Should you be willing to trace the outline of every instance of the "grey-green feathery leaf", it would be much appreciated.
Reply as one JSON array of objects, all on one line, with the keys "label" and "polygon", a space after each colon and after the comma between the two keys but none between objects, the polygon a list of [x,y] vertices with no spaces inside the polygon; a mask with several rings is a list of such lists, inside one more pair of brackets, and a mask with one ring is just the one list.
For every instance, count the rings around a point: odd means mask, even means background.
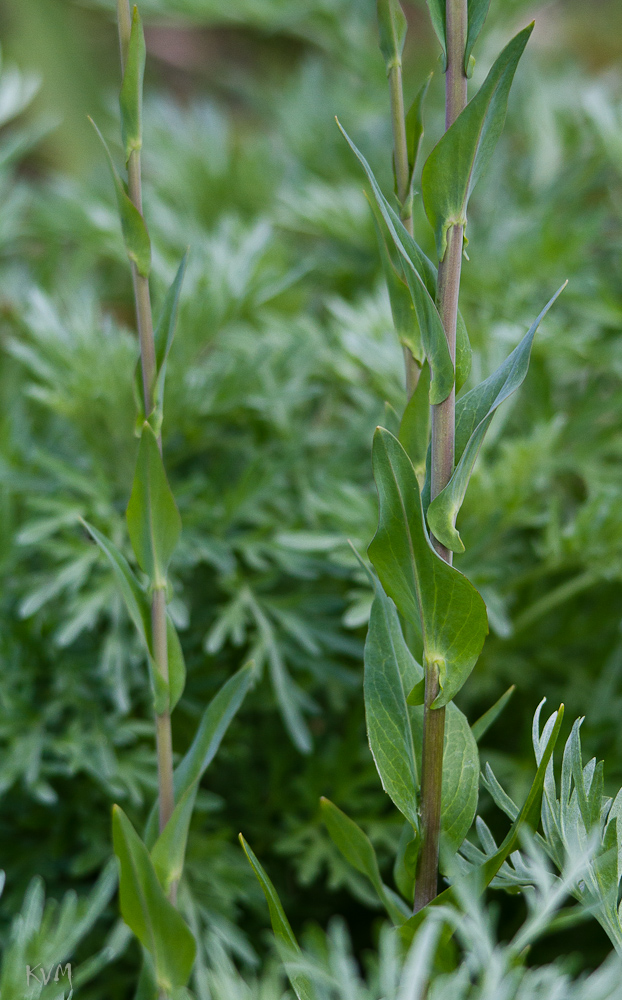
[{"label": "grey-green feathery leaf", "polygon": [[368,738],[370,747],[384,790],[414,829],[418,829],[418,794],[419,784],[406,694],[423,675],[423,669],[413,658],[404,640],[394,604],[377,583],[365,647],[364,697]]},{"label": "grey-green feathery leaf", "polygon": [[427,511],[427,522],[434,536],[444,545],[455,552],[464,552],[464,546],[454,523],[463,501],[478,453],[494,414],[499,405],[522,385],[528,370],[533,339],[540,323],[564,288],[565,282],[546,305],[517,347],[491,376],[460,399],[456,405],[456,467],[448,484],[431,502]]},{"label": "grey-green feathery leaf", "polygon": [[113,836],[114,850],[120,864],[120,881],[119,885],[121,912],[125,921],[153,958],[158,986],[164,990],[185,985],[189,978],[196,952],[196,946],[193,936],[179,913],[165,895],[146,847],[140,839],[129,820],[120,807],[115,805],[113,809]]},{"label": "grey-green feathery leaf", "polygon": [[341,131],[366,173],[377,205],[395,244],[405,263],[404,274],[410,291],[420,330],[425,352],[430,364],[432,375],[430,390],[430,403],[441,403],[449,394],[454,384],[454,369],[441,320],[434,301],[436,290],[436,273],[432,264],[407,231],[399,218],[383,196],[370,166],[338,122]]},{"label": "grey-green feathery leaf", "polygon": [[144,422],[137,457],[134,479],[126,516],[130,540],[139,565],[155,588],[165,588],[168,565],[181,533],[181,519],[167,478],[155,433],[149,423]]},{"label": "grey-green feathery leaf", "polygon": [[421,624],[424,653],[427,662],[438,665],[440,690],[433,707],[445,706],[460,689],[468,677],[479,655],[488,630],[485,604],[471,583],[453,567],[444,562],[431,547],[424,524],[419,487],[413,467],[401,444],[386,430],[379,428],[375,432],[372,455],[373,467],[379,498],[379,525],[368,552],[384,589],[407,621]]},{"label": "grey-green feathery leaf", "polygon": [[144,34],[142,24],[136,5],[133,11],[131,30],[126,62],[120,94],[121,128],[126,164],[132,152],[140,150],[142,145],[142,109],[143,83],[146,53]]},{"label": "grey-green feathery leaf", "polygon": [[407,23],[406,18],[398,0],[377,0],[377,11],[380,48],[385,60],[387,75],[393,67],[401,65],[401,60],[407,29]]},{"label": "grey-green feathery leaf", "polygon": [[147,228],[142,216],[129,197],[125,187],[116,169],[107,145],[100,131],[91,118],[90,120],[103,146],[107,156],[115,188],[125,246],[128,257],[136,266],[138,273],[144,277],[148,277],[151,266],[151,244]]},{"label": "grey-green feathery leaf", "polygon": [[509,91],[518,62],[533,28],[532,24],[516,35],[496,60],[480,90],[462,112],[433,149],[424,166],[422,176],[422,192],[425,210],[434,231],[439,260],[443,261],[447,243],[447,230],[454,225],[466,226],[468,201],[475,184],[488,163],[504,125]]},{"label": "grey-green feathery leaf", "polygon": [[410,916],[410,908],[389,891],[382,881],[375,851],[369,839],[362,829],[341,810],[326,798],[322,797],[320,802],[323,821],[331,838],[344,858],[358,871],[370,880],[380,900],[394,924],[400,925]]}]

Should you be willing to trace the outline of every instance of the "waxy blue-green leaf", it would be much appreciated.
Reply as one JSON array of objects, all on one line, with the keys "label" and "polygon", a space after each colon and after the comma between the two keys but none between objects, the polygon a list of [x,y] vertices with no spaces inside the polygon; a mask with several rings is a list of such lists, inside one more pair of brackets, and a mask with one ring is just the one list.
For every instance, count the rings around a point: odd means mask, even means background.
[{"label": "waxy blue-green leaf", "polygon": [[187,790],[177,803],[172,814],[158,838],[150,853],[155,870],[163,890],[167,895],[172,885],[180,880],[183,870],[189,827],[197,792],[198,785],[195,781]]},{"label": "waxy blue-green leaf", "polygon": [[167,650],[169,685],[169,710],[172,712],[184,691],[186,679],[186,671],[183,653],[175,625],[167,613]]},{"label": "waxy blue-green leaf", "polygon": [[243,836],[239,833],[239,840],[254,873],[261,887],[267,902],[272,926],[279,952],[292,986],[298,1000],[316,1000],[316,994],[311,982],[306,975],[292,969],[290,963],[301,957],[300,948],[286,916],[275,888],[264,869]]},{"label": "waxy blue-green leaf", "polygon": [[374,436],[372,456],[374,475],[379,495],[379,525],[368,551],[384,590],[407,621],[421,623],[424,657],[429,664],[436,663],[439,673],[440,692],[433,705],[438,708],[450,702],[467,679],[479,655],[488,630],[485,604],[473,585],[453,567],[444,562],[431,547],[424,524],[419,485],[412,465],[401,444],[386,430],[378,428]]},{"label": "waxy blue-green leaf", "polygon": [[365,648],[364,694],[367,729],[369,744],[383,788],[415,830],[419,828],[418,797],[419,783],[406,695],[423,675],[423,671],[410,652],[403,637],[396,608],[378,584],[371,612]]},{"label": "waxy blue-green leaf", "polygon": [[379,32],[379,40],[380,48],[385,60],[386,69],[388,75],[392,68],[401,65],[401,60],[407,29],[407,23],[406,18],[398,0],[377,0],[377,12]]},{"label": "waxy blue-green leaf", "polygon": [[427,3],[433,28],[441,46],[444,58],[443,64],[443,68],[446,69],[446,53],[447,49],[446,40],[446,5],[445,0],[427,0]]},{"label": "waxy blue-green leaf", "polygon": [[154,414],[150,416],[150,421],[157,435],[162,425],[164,392],[168,357],[175,334],[178,316],[180,295],[188,257],[188,251],[185,252],[175,277],[166,295],[154,334],[157,374],[154,395]]},{"label": "waxy blue-green leaf", "polygon": [[165,587],[167,568],[181,532],[181,518],[168,482],[156,436],[150,425],[145,422],[141,435],[132,490],[126,513],[129,535],[138,563],[156,589]]},{"label": "waxy blue-green leaf", "polygon": [[467,38],[464,59],[464,71],[466,75],[470,75],[469,70],[469,62],[474,45],[480,33],[486,19],[491,0],[468,0],[468,9]]},{"label": "waxy blue-green leaf", "polygon": [[121,912],[124,920],[153,959],[158,985],[163,991],[186,985],[190,975],[196,954],[196,946],[193,936],[179,913],[165,896],[149,853],[120,806],[113,806],[113,838],[114,850],[120,864],[120,881],[119,885]]},{"label": "waxy blue-green leaf", "polygon": [[454,369],[441,320],[434,301],[436,290],[436,273],[432,264],[407,231],[398,217],[384,197],[367,161],[337,121],[347,142],[363,167],[368,179],[378,208],[395,244],[405,263],[404,275],[410,291],[426,355],[430,364],[432,375],[430,390],[430,403],[440,403],[449,395],[454,384]]},{"label": "waxy blue-green leaf", "polygon": [[456,467],[448,484],[429,505],[427,512],[427,520],[431,531],[442,544],[456,552],[464,552],[464,546],[455,525],[457,515],[462,505],[478,453],[494,414],[499,405],[522,385],[528,370],[533,339],[540,323],[565,286],[565,282],[547,304],[516,348],[491,376],[460,399],[456,405]]},{"label": "waxy blue-green leaf", "polygon": [[430,369],[427,360],[422,368],[417,385],[406,406],[399,428],[397,436],[411,460],[420,485],[422,484],[425,476],[426,459],[430,438],[430,416],[429,395]]},{"label": "waxy blue-green leaf", "polygon": [[[225,682],[205,710],[191,746],[174,772],[174,783],[175,798],[178,802],[192,786],[198,783],[216,754],[229,725],[241,705],[248,690],[253,677],[253,665],[251,661]],[[152,846],[157,836],[157,803],[155,803],[146,825],[145,840],[148,846]]]},{"label": "waxy blue-green leaf", "polygon": [[422,174],[422,192],[425,210],[435,234],[438,256],[442,262],[446,250],[448,229],[454,225],[466,226],[468,201],[475,184],[488,163],[504,125],[509,91],[518,62],[533,28],[532,24],[517,34],[498,57],[481,88],[436,145],[425,163]]},{"label": "waxy blue-green leaf", "polygon": [[409,171],[410,178],[409,183],[409,189],[407,201],[413,199],[413,188],[416,166],[424,131],[423,109],[432,76],[431,72],[416,95],[405,117],[405,125]]},{"label": "waxy blue-green leaf", "polygon": [[322,796],[320,802],[323,821],[333,842],[345,859],[371,882],[380,900],[395,925],[401,925],[410,916],[410,908],[383,884],[375,851],[368,837],[358,825],[328,799]]},{"label": "waxy blue-green leaf", "polygon": [[393,321],[400,343],[407,348],[420,365],[424,362],[425,355],[420,330],[410,291],[403,275],[403,271],[395,266],[388,249],[380,224],[377,207],[370,202],[384,276],[387,286]]},{"label": "waxy blue-green leaf", "polygon": [[133,151],[140,151],[142,144],[142,108],[143,86],[146,52],[143,26],[136,5],[133,10],[132,22],[126,62],[120,96],[121,127],[124,150],[127,164]]},{"label": "waxy blue-green leaf", "polygon": [[116,169],[107,145],[100,131],[93,121],[89,118],[102,144],[107,156],[115,187],[124,241],[128,258],[134,263],[139,274],[143,277],[148,277],[151,266],[151,244],[147,228],[144,219],[127,194],[126,188]]},{"label": "waxy blue-green leaf", "polygon": [[471,727],[473,735],[477,743],[478,743],[500,715],[512,696],[515,690],[515,685],[511,685],[504,693]]}]

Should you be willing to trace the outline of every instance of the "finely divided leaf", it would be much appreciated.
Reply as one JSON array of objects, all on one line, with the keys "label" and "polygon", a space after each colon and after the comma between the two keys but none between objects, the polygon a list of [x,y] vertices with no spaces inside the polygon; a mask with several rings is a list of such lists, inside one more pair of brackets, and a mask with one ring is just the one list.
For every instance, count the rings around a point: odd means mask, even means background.
[{"label": "finely divided leaf", "polygon": [[454,384],[454,369],[443,327],[434,299],[436,292],[436,272],[433,265],[407,231],[399,218],[384,197],[367,161],[350,139],[338,122],[339,128],[362,165],[371,186],[376,203],[398,251],[405,262],[404,275],[410,291],[426,355],[430,364],[432,375],[430,390],[430,402],[434,404],[442,402],[449,394]]},{"label": "finely divided leaf", "polygon": [[377,584],[375,597],[372,607],[365,649],[364,695],[368,738],[370,747],[384,790],[415,830],[419,825],[417,802],[419,785],[406,694],[423,675],[422,669],[412,656],[404,640],[394,604]]},{"label": "finely divided leaf", "polygon": [[133,12],[131,31],[126,62],[120,94],[121,127],[124,150],[127,164],[132,152],[140,150],[142,145],[142,105],[143,83],[146,53],[143,29],[137,7],[135,5]]},{"label": "finely divided leaf", "polygon": [[113,809],[113,834],[114,850],[120,865],[120,902],[122,917],[154,960],[157,982],[162,990],[169,990],[178,986],[185,986],[189,978],[196,952],[196,946],[193,936],[179,913],[165,896],[149,854],[123,810],[116,805]]},{"label": "finely divided leaf", "polygon": [[379,525],[368,551],[384,589],[407,621],[421,624],[426,662],[438,664],[441,690],[433,707],[445,706],[460,689],[468,677],[478,657],[488,630],[485,604],[471,583],[454,568],[443,561],[431,547],[424,524],[419,486],[413,467],[401,444],[386,430],[379,428],[375,432],[372,456],[374,473],[379,497]]},{"label": "finely divided leaf", "polygon": [[150,425],[145,423],[142,430],[133,485],[126,515],[130,540],[140,567],[156,588],[165,587],[167,568],[181,532],[181,518],[168,482],[156,436]]},{"label": "finely divided leaf", "polygon": [[533,339],[540,323],[565,286],[565,282],[547,304],[517,347],[491,376],[460,399],[456,405],[456,439],[455,450],[457,465],[448,484],[429,505],[427,513],[428,524],[435,537],[452,551],[463,552],[464,546],[455,526],[455,520],[462,504],[478,453],[495,411],[499,405],[522,385],[528,370]]},{"label": "finely divided leaf", "polygon": [[447,231],[453,225],[466,225],[468,201],[473,188],[489,161],[504,125],[509,91],[518,62],[533,28],[533,23],[516,35],[499,56],[489,73],[482,87],[433,149],[424,166],[422,176],[422,192],[425,209],[435,234],[439,261],[444,259],[447,241]]}]

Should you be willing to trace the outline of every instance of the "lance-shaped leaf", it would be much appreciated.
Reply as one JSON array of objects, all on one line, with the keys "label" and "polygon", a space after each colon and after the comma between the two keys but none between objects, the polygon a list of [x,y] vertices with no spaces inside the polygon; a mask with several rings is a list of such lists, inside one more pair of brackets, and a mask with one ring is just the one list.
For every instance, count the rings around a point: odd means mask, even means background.
[{"label": "lance-shaped leaf", "polygon": [[430,390],[430,403],[441,403],[449,394],[454,384],[454,369],[441,320],[434,301],[436,289],[436,274],[432,264],[407,231],[383,195],[367,161],[337,122],[342,133],[363,167],[369,181],[378,208],[395,244],[405,263],[404,275],[410,291],[426,355],[430,364],[432,375]]},{"label": "lance-shaped leaf", "polygon": [[504,693],[472,726],[472,732],[475,739],[478,743],[500,715],[512,696],[515,690],[515,685],[511,685]]},{"label": "lance-shaped leaf", "polygon": [[190,975],[196,952],[196,945],[193,936],[179,913],[166,897],[158,879],[153,863],[145,846],[138,836],[129,820],[121,808],[116,805],[113,809],[113,838],[114,850],[120,865],[120,904],[123,918],[153,959],[158,985],[163,991],[186,985]]},{"label": "lance-shaped leaf", "polygon": [[370,880],[379,898],[395,925],[400,925],[410,916],[410,908],[383,884],[375,851],[368,837],[358,825],[328,799],[323,796],[320,801],[322,818],[332,840],[345,859],[358,871]]},{"label": "lance-shaped leaf", "polygon": [[151,851],[151,858],[157,875],[164,892],[168,894],[170,887],[180,879],[182,874],[189,828],[197,792],[198,785],[195,781],[178,801],[169,819]]},{"label": "lance-shaped leaf", "polygon": [[292,986],[298,1000],[316,1000],[316,993],[310,981],[306,975],[297,971],[291,964],[301,957],[300,949],[273,884],[244,837],[240,833],[239,838],[242,847],[266,898],[269,910],[271,922],[277,946]]},{"label": "lance-shaped leaf", "polygon": [[151,266],[151,247],[150,240],[146,225],[142,216],[129,197],[125,186],[118,174],[104,138],[92,119],[89,119],[102,143],[107,156],[115,187],[124,241],[128,257],[136,266],[138,273],[144,277],[148,277]]},{"label": "lance-shaped leaf", "polygon": [[132,22],[126,62],[120,94],[121,127],[124,150],[127,164],[132,152],[140,150],[142,145],[142,108],[143,82],[146,53],[144,34],[141,20],[136,5],[133,10]]},{"label": "lance-shaped leaf", "polygon": [[456,467],[448,484],[429,505],[427,512],[428,525],[433,534],[443,545],[456,552],[464,552],[464,546],[455,525],[456,518],[462,504],[478,453],[495,411],[499,405],[522,385],[528,370],[533,339],[540,323],[565,286],[565,282],[547,304],[516,348],[491,376],[460,399],[456,405]]},{"label": "lance-shaped leaf", "polygon": [[155,414],[151,421],[157,434],[162,424],[164,391],[168,358],[175,334],[178,316],[180,295],[188,257],[188,251],[186,251],[164,301],[157,326],[154,334],[157,376],[154,394],[154,406]]},{"label": "lance-shaped leaf", "polygon": [[410,178],[409,189],[409,194],[412,199],[414,177],[417,161],[424,132],[423,107],[432,76],[432,73],[426,79],[424,83],[417,93],[405,117],[405,127]]},{"label": "lance-shaped leaf", "polygon": [[166,587],[166,572],[181,531],[181,518],[168,482],[155,433],[149,424],[145,423],[142,430],[133,484],[126,515],[130,540],[140,567],[156,588]]},{"label": "lance-shaped leaf", "polygon": [[397,436],[408,455],[412,463],[419,482],[423,482],[425,475],[426,458],[430,439],[430,417],[429,394],[430,370],[427,361],[422,368],[418,383],[404,411]]},{"label": "lance-shaped leaf", "polygon": [[388,75],[393,66],[401,66],[401,60],[407,29],[407,21],[402,9],[398,0],[377,0],[377,11],[380,49],[384,57]]},{"label": "lance-shaped leaf", "polygon": [[183,653],[175,625],[167,613],[167,651],[169,686],[170,695],[169,710],[173,711],[183,693],[186,679],[186,671]]},{"label": "lance-shaped leaf", "polygon": [[443,64],[443,68],[446,69],[446,52],[447,48],[446,41],[446,0],[427,0],[427,3],[433,28],[441,46],[444,58]]},{"label": "lance-shaped leaf", "polygon": [[[174,788],[176,801],[180,801],[190,787],[198,783],[216,754],[229,725],[242,703],[250,685],[253,675],[253,666],[252,662],[245,665],[222,686],[205,710],[191,746],[174,772]],[[155,842],[157,835],[157,801],[153,807],[147,822],[145,833],[145,841],[150,848]]]},{"label": "lance-shaped leaf", "polygon": [[444,562],[431,547],[424,524],[419,485],[412,465],[401,444],[386,430],[378,428],[374,436],[372,457],[374,474],[379,497],[379,525],[368,551],[384,589],[407,621],[421,623],[424,655],[428,663],[436,663],[439,671],[440,692],[433,707],[445,706],[462,687],[476,662],[488,630],[485,604],[473,585],[453,567]]},{"label": "lance-shaped leaf", "polygon": [[[370,202],[384,276],[387,286],[393,321],[400,343],[407,348],[420,365],[424,362],[425,354],[420,330],[410,291],[403,274],[401,267],[396,267],[389,252],[381,227],[376,206]],[[429,399],[425,401],[429,408]]]},{"label": "lance-shaped leaf", "polygon": [[518,62],[533,28],[533,24],[519,32],[498,57],[481,88],[434,148],[424,166],[422,176],[422,192],[425,209],[435,234],[439,260],[443,260],[446,250],[448,229],[454,225],[466,226],[468,202],[473,188],[489,161],[504,125],[509,91]]},{"label": "lance-shaped leaf", "polygon": [[476,40],[480,33],[487,16],[490,4],[490,0],[468,0],[468,8],[467,37],[464,60],[464,71],[468,76],[469,63],[470,57]]},{"label": "lance-shaped leaf", "polygon": [[369,744],[384,790],[414,829],[418,829],[419,821],[417,808],[419,783],[406,695],[423,675],[422,669],[412,656],[404,640],[394,604],[384,593],[378,584],[371,612],[365,648],[364,692],[367,729]]}]

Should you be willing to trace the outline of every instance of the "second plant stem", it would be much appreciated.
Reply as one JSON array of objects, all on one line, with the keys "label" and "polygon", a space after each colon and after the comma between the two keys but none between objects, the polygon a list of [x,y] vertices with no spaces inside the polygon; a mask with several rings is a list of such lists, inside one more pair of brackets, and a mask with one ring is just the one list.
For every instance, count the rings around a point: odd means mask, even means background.
[{"label": "second plant stem", "polygon": [[[153,411],[156,376],[156,361],[151,304],[148,278],[139,274],[136,265],[132,262],[132,274],[139,339],[145,415]],[[156,713],[155,721],[159,796],[159,830],[165,827],[174,809],[173,763],[170,710],[166,709],[163,713]],[[164,589],[155,589],[152,596],[151,617],[155,667],[168,689],[169,678],[167,640],[166,594]],[[142,201],[140,151],[135,149],[130,156],[128,164],[128,188],[130,199],[142,215]],[[131,18],[128,0],[118,0],[118,19],[122,70],[124,73],[131,28]],[[175,889],[171,892],[174,899]]]},{"label": "second plant stem", "polygon": [[[437,895],[445,718],[445,708],[431,708],[439,692],[439,674],[438,663],[425,663],[425,687],[421,795],[421,846],[414,904],[415,913],[426,905]],[[446,0],[446,33],[447,55],[446,88],[446,130],[451,126],[467,103],[467,82],[464,70],[464,59],[467,31],[467,0]],[[463,244],[463,226],[457,225],[449,229],[445,254],[439,266],[437,301],[452,360],[455,366],[457,318]],[[455,388],[447,399],[431,408],[432,439],[431,448],[431,500],[447,485],[454,467],[455,423]],[[452,552],[433,538],[434,547],[447,564],[452,562]]]}]

